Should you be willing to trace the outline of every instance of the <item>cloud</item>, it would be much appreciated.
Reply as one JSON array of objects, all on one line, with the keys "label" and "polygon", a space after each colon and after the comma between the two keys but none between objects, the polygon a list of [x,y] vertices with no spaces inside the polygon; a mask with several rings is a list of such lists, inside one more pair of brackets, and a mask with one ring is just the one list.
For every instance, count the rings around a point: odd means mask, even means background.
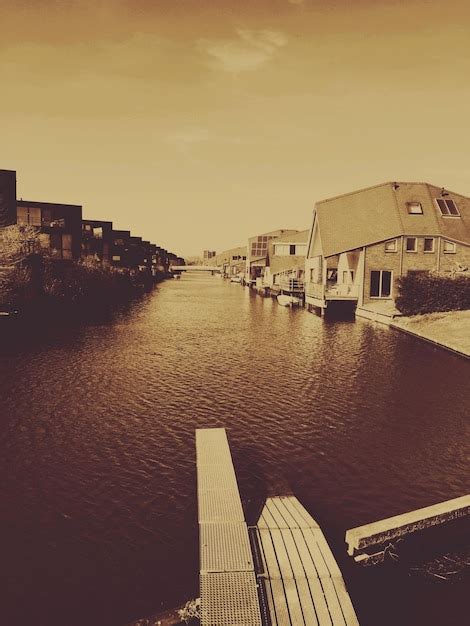
[{"label": "cloud", "polygon": [[197,46],[208,58],[207,64],[213,68],[233,73],[256,70],[270,61],[282,47],[286,45],[288,40],[285,34],[281,32],[268,30],[256,30],[236,29],[237,37],[229,39],[219,40],[201,39],[197,41]]},{"label": "cloud", "polygon": [[207,128],[196,126],[187,126],[170,133],[166,136],[166,141],[170,144],[181,154],[188,156],[192,156],[195,148],[209,143],[213,143],[237,146],[245,143],[240,137],[221,134],[209,131]]}]

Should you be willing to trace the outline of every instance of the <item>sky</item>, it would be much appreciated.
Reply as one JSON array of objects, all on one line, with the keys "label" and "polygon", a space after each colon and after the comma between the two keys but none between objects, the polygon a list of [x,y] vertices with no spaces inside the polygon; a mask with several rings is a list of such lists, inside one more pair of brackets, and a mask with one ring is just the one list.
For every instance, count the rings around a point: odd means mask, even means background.
[{"label": "sky", "polygon": [[280,228],[308,229],[315,201],[387,181],[426,181],[470,196],[470,2],[464,0],[125,0],[0,0],[0,73],[3,91],[0,100],[0,168],[17,170],[18,198],[83,205],[83,217],[113,221],[116,229],[127,229],[183,256],[202,254],[202,249],[222,250],[244,244],[250,236]]}]

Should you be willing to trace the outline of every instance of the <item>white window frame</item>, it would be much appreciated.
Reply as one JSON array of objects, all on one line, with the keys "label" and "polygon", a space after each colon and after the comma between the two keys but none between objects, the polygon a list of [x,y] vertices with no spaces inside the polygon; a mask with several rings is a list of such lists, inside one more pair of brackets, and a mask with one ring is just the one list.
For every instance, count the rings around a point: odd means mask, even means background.
[{"label": "white window frame", "polygon": [[[446,254],[455,254],[456,252],[456,246],[455,242],[452,242],[447,240],[443,240],[443,253]],[[448,250],[444,249],[446,248],[446,244],[452,246],[452,249]]]},{"label": "white window frame", "polygon": [[[408,214],[413,215],[423,215],[423,210],[421,202],[415,201],[411,201],[406,203],[408,211]],[[411,210],[415,208],[419,210]]]},{"label": "white window frame", "polygon": [[[434,253],[435,251],[435,238],[433,237],[424,237],[423,240],[423,252],[429,254]],[[426,240],[431,240],[432,242],[432,249],[430,250],[426,250],[425,248],[425,244]]]},{"label": "white window frame", "polygon": [[[435,198],[436,205],[440,212],[440,215],[445,218],[459,218],[461,217],[460,212],[456,203],[452,198],[445,198],[441,197],[439,198]],[[457,214],[447,213],[443,213],[438,201],[440,201],[444,202],[448,210],[447,202],[452,202],[457,212]]]},{"label": "white window frame", "polygon": [[[387,253],[396,253],[398,250],[397,239],[393,239],[385,242],[384,246],[386,254]],[[393,249],[387,249],[387,245],[389,244],[393,244]]]},{"label": "white window frame", "polygon": [[[393,270],[370,270],[369,296],[372,299],[393,299]],[[372,277],[372,272],[374,271],[379,272],[380,276],[379,281],[379,296],[372,296],[370,292],[371,291]],[[382,277],[384,272],[390,273],[390,294],[386,296],[382,296],[382,284],[383,282]]]},{"label": "white window frame", "polygon": [[[417,251],[417,237],[406,237],[405,240],[405,251],[408,253],[416,253]],[[415,249],[408,249],[408,241],[411,241],[409,240],[414,240],[415,243],[414,248]]]}]

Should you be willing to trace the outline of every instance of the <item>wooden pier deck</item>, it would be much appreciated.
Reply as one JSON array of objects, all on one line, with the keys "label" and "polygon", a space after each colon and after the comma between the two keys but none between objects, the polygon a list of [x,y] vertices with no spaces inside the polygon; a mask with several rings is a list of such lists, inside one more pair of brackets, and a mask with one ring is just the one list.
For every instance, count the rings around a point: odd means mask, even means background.
[{"label": "wooden pier deck", "polygon": [[250,542],[230,451],[224,428],[196,429],[197,482],[200,547],[200,574],[201,626],[262,626],[258,590]]},{"label": "wooden pier deck", "polygon": [[440,525],[458,518],[470,516],[470,493],[461,497],[457,498],[388,518],[372,523],[351,529],[346,532],[345,540],[348,545],[348,554],[354,557],[356,561],[367,563],[370,557],[372,561],[379,562],[384,559],[378,557],[378,553],[383,557],[383,551],[369,556],[364,550],[372,548],[378,549],[382,546],[397,539],[429,527]]},{"label": "wooden pier deck", "polygon": [[288,496],[267,498],[256,528],[257,542],[262,572],[258,576],[259,580],[263,581],[264,613],[269,616],[267,621],[274,626],[358,626],[358,621],[339,568],[319,526],[295,497]]}]

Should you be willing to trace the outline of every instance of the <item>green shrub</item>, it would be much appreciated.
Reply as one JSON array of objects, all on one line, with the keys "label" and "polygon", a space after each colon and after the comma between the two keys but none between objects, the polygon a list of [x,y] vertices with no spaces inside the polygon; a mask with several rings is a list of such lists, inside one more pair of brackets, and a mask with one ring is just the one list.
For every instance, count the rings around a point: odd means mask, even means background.
[{"label": "green shrub", "polygon": [[463,310],[470,309],[470,275],[460,274],[446,276],[435,273],[410,273],[398,280],[399,294],[396,300],[396,306],[403,315],[414,315],[455,310]]}]

